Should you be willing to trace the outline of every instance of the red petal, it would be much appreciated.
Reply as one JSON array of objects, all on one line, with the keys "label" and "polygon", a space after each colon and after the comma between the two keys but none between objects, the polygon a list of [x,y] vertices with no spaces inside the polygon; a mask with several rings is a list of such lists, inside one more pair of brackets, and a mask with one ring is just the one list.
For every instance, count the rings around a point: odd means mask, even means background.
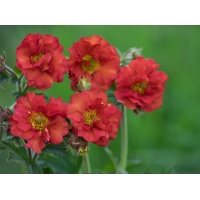
[{"label": "red petal", "polygon": [[27,144],[26,143],[26,147],[31,148],[32,148],[32,150],[36,153],[41,153],[41,151],[46,145],[43,140],[41,136],[30,140],[29,140]]},{"label": "red petal", "polygon": [[65,119],[60,116],[56,116],[56,118],[50,123],[49,124],[47,128],[48,130],[48,132],[50,136],[50,143],[54,144],[58,144],[63,141],[63,136],[68,134],[68,124]]}]

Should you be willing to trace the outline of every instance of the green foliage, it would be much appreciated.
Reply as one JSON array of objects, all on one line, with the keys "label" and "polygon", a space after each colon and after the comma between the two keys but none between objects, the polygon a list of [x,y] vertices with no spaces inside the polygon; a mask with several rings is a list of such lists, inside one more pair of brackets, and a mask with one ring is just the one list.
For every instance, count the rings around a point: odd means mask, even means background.
[{"label": "green foliage", "polygon": [[61,143],[62,144],[57,145],[47,144],[46,146],[42,151],[42,153],[51,153],[55,156],[64,156],[68,158],[72,163],[73,160],[71,154],[70,154],[68,150],[67,152],[65,145]]},{"label": "green foliage", "polygon": [[[76,174],[79,172],[82,161],[82,157],[80,156],[73,156],[73,162],[69,161],[69,159],[64,156],[59,157],[52,154],[41,154],[38,160],[38,162],[43,166],[45,170],[47,166],[51,168],[51,171],[55,173],[56,174]],[[45,162],[46,166],[42,164],[44,164]]]},{"label": "green foliage", "polygon": [[22,73],[15,65],[13,69],[13,70],[17,76],[19,78]]},{"label": "green foliage", "polygon": [[10,77],[8,73],[5,71],[4,71],[0,73],[0,85],[5,81],[7,81],[8,82]]}]

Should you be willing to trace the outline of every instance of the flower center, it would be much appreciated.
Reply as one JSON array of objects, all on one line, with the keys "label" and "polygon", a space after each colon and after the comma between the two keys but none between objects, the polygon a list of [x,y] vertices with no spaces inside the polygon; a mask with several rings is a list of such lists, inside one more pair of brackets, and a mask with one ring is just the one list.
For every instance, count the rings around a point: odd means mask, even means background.
[{"label": "flower center", "polygon": [[146,87],[147,89],[148,83],[149,82],[140,82],[142,83],[137,83],[132,86],[132,88],[134,91],[138,91],[140,95],[141,94],[144,94]]},{"label": "flower center", "polygon": [[86,55],[81,59],[85,60],[82,62],[82,65],[83,71],[89,73],[90,75],[92,74],[100,68],[100,64],[98,60],[93,59],[90,55]]},{"label": "flower center", "polygon": [[89,126],[92,125],[93,121],[97,120],[101,120],[100,119],[97,114],[96,111],[97,110],[92,110],[84,112],[83,117],[84,115],[84,124],[89,125]]},{"label": "flower center", "polygon": [[39,130],[39,134],[40,133],[45,130],[46,125],[49,121],[49,119],[45,117],[45,115],[43,113],[39,112],[40,113],[33,111],[31,114],[30,112],[28,113],[32,115],[29,118],[29,120],[31,124],[34,129]]},{"label": "flower center", "polygon": [[36,63],[43,55],[41,52],[40,54],[31,56],[31,59],[33,63]]}]

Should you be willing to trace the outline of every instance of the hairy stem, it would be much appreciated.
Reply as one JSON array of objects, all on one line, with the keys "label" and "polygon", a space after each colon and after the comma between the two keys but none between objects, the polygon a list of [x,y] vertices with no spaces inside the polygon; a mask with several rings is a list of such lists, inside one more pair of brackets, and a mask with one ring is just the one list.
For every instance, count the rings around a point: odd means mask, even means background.
[{"label": "hairy stem", "polygon": [[84,156],[83,154],[83,161],[86,175],[87,174],[91,174],[91,170],[89,158],[88,154],[87,152]]},{"label": "hairy stem", "polygon": [[13,77],[18,78],[16,74],[9,66],[5,65],[5,67],[6,71],[13,75]]},{"label": "hairy stem", "polygon": [[40,154],[35,153],[32,160],[33,163],[38,159],[39,155]]},{"label": "hairy stem", "polygon": [[125,105],[122,105],[121,109],[122,111],[123,117],[122,115],[121,128],[121,149],[120,162],[119,167],[120,173],[124,173],[126,170],[127,163],[128,149],[128,138],[127,121],[127,111]]}]

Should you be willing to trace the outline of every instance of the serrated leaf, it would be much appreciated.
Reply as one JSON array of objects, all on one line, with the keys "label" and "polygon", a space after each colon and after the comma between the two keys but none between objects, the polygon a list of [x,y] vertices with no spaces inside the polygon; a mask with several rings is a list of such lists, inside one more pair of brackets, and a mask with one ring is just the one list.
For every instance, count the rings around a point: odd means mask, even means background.
[{"label": "serrated leaf", "polygon": [[17,146],[16,144],[9,142],[0,141],[0,143],[8,149],[8,151],[19,156],[23,159],[27,161],[28,161],[27,152],[25,147],[23,146]]},{"label": "serrated leaf", "polygon": [[12,84],[16,84],[17,83],[19,79],[15,77],[14,76],[11,80]]},{"label": "serrated leaf", "polygon": [[9,75],[7,73],[3,72],[1,73],[0,74],[0,84],[4,83],[2,82],[4,81],[8,81],[9,79]]},{"label": "serrated leaf", "polygon": [[14,136],[10,134],[10,135],[5,134],[5,137],[1,140],[7,142],[12,140]]},{"label": "serrated leaf", "polygon": [[18,154],[15,154],[11,152],[8,152],[8,157],[7,161],[10,162],[10,161],[14,161],[18,163],[26,163],[27,162],[23,157]]},{"label": "serrated leaf", "polygon": [[71,162],[64,156],[55,157],[53,154],[41,154],[39,158],[39,161],[42,161],[46,163],[48,167],[50,167],[53,171],[54,173],[59,174],[76,174],[78,173],[82,163],[82,157],[80,156],[73,156],[73,162]]},{"label": "serrated leaf", "polygon": [[65,146],[64,145],[64,144],[55,145],[49,144],[42,150],[42,153],[51,153],[55,155],[56,156],[65,156],[69,158],[72,163],[73,160],[71,154],[70,155],[69,151],[67,151]]}]

